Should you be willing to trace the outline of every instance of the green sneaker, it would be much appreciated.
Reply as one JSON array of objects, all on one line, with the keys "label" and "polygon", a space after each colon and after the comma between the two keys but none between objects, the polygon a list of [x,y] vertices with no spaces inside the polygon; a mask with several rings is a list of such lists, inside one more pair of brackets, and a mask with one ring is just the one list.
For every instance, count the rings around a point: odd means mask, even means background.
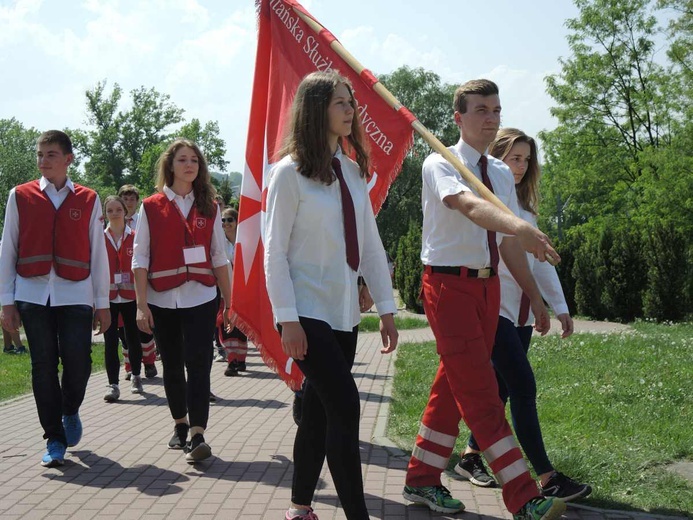
[{"label": "green sneaker", "polygon": [[432,511],[443,513],[456,513],[464,510],[465,506],[461,501],[452,498],[449,490],[441,485],[436,486],[431,486],[417,487],[405,486],[403,492],[403,497],[412,502],[424,504],[428,506]]},{"label": "green sneaker", "polygon": [[513,520],[552,520],[559,519],[562,514],[566,510],[566,506],[564,502],[550,498],[537,497],[531,500],[519,511],[513,515]]}]

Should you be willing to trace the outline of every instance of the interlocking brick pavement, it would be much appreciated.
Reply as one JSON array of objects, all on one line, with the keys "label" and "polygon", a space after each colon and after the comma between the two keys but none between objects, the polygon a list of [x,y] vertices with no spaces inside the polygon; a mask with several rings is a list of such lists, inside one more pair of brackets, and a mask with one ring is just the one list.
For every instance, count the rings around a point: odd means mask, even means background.
[{"label": "interlocking brick pavement", "polygon": [[[85,433],[78,447],[69,449],[65,466],[48,470],[38,464],[45,448],[32,396],[25,396],[0,405],[0,519],[93,519],[107,520],[168,519],[282,519],[290,498],[292,470],[291,458],[295,427],[291,415],[292,393],[262,362],[257,352],[251,348],[247,373],[235,378],[223,377],[224,364],[215,363],[212,370],[212,390],[222,399],[211,405],[209,427],[205,436],[212,447],[214,458],[193,467],[185,463],[182,452],[165,448],[172,433],[172,422],[165,399],[162,379],[144,380],[144,395],[130,395],[128,383],[121,381],[121,401],[108,404],[102,398],[107,382],[105,371],[91,376],[81,414]],[[426,507],[408,505],[401,495],[408,458],[385,438],[385,424],[393,368],[392,357],[379,354],[379,334],[361,334],[354,370],[362,401],[361,448],[366,497],[372,519],[397,519],[462,518],[466,520],[511,518],[503,506],[499,490],[477,488],[448,476],[443,477],[454,496],[463,500],[468,510],[464,515],[431,514]],[[344,519],[326,464],[315,497],[314,507],[321,520]],[[564,518],[584,520],[656,518],[649,515],[570,508]],[[423,341],[431,339],[430,329],[401,332],[401,341]]]}]

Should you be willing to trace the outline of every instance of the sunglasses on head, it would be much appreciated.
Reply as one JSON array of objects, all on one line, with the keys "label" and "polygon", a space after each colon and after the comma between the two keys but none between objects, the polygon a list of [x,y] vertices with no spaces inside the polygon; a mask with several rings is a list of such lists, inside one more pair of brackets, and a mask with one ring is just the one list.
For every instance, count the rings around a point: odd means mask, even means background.
[{"label": "sunglasses on head", "polygon": [[221,218],[221,222],[224,223],[234,223],[236,220],[233,218]]}]

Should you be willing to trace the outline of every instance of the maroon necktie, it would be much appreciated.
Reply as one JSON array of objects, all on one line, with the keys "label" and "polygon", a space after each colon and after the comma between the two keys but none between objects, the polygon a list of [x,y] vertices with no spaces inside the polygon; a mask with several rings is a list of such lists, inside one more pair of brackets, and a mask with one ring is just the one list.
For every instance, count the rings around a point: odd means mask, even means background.
[{"label": "maroon necktie", "polygon": [[[487,235],[490,254],[491,266],[497,274],[498,271],[499,255],[496,239],[496,231],[487,230]],[[481,171],[483,184],[493,193],[494,193],[493,187],[487,172],[487,158],[485,155],[481,155],[479,162]]]},{"label": "maroon necktie", "polygon": [[527,323],[528,318],[529,314],[530,304],[530,300],[528,296],[523,292],[522,294],[519,313],[518,324],[520,327],[524,327]]},{"label": "maroon necktie", "polygon": [[340,185],[344,226],[346,249],[346,257],[347,263],[354,271],[358,271],[359,263],[360,264],[355,212],[352,198],[342,172],[340,160],[333,156],[332,163],[333,169]]}]

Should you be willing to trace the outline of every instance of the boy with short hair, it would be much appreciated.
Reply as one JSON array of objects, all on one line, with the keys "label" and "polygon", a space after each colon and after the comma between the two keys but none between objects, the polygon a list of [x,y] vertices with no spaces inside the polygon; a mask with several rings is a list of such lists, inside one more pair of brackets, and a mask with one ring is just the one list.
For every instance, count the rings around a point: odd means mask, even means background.
[{"label": "boy with short hair", "polygon": [[[40,462],[44,467],[62,466],[67,447],[75,446],[81,440],[82,428],[79,412],[91,371],[92,326],[100,335],[110,326],[109,293],[109,271],[101,221],[102,211],[98,195],[91,189],[72,183],[66,173],[74,158],[70,136],[58,130],[50,130],[39,137],[37,143],[37,165],[42,178],[18,186],[10,191],[7,204],[0,257],[0,297],[2,326],[8,330],[17,332],[23,322],[30,349],[32,364],[32,384],[39,417],[47,444],[47,451]],[[62,362],[62,381],[58,377],[58,361]]]}]

